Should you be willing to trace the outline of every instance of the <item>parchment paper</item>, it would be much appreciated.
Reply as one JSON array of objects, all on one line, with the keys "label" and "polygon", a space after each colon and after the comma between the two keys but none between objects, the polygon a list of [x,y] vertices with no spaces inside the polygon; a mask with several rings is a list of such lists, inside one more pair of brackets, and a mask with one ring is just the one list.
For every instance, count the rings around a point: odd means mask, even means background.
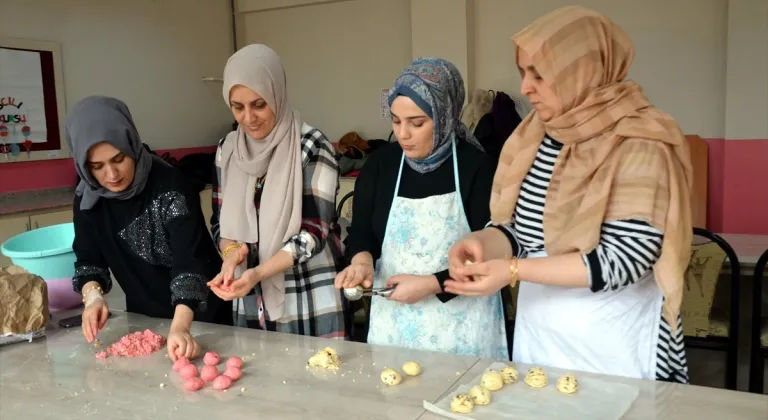
[{"label": "parchment paper", "polygon": [[[546,419],[591,420],[618,420],[625,414],[639,394],[639,390],[634,386],[576,375],[579,382],[579,391],[574,394],[564,394],[556,390],[556,380],[567,372],[563,370],[545,368],[548,378],[548,387],[536,389],[530,387],[523,381],[529,367],[510,364],[519,371],[519,382],[504,386],[501,390],[491,393],[491,403],[486,406],[475,406],[471,414],[457,414],[450,411],[450,402],[454,395],[463,392],[468,393],[471,387],[480,383],[482,374],[459,386],[456,391],[433,404],[425,400],[423,406],[426,410],[450,419],[465,420],[529,419],[534,418]],[[500,370],[506,365],[502,363],[492,363],[488,369]]]}]

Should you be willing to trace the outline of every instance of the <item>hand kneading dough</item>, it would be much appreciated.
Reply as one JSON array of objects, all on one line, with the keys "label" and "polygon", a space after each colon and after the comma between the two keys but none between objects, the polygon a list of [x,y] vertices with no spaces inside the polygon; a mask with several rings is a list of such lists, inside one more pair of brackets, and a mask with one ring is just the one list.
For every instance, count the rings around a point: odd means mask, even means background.
[{"label": "hand kneading dough", "polygon": [[385,384],[389,386],[394,386],[400,384],[402,380],[400,373],[393,369],[387,368],[382,371],[381,376],[381,381]]},{"label": "hand kneading dough", "polygon": [[481,382],[481,386],[490,391],[496,391],[502,388],[504,383],[501,375],[498,371],[490,370],[482,376]]},{"label": "hand kneading dough", "polygon": [[538,367],[532,367],[527,373],[525,379],[525,383],[534,388],[541,388],[547,386],[548,382],[547,376],[545,372],[542,368]]},{"label": "hand kneading dough", "polygon": [[405,374],[409,376],[418,376],[421,372],[421,367],[417,362],[411,361],[409,361],[404,363],[402,369]]},{"label": "hand kneading dough", "polygon": [[578,381],[576,377],[572,374],[568,373],[560,377],[557,381],[557,390],[563,393],[570,394],[577,392],[578,388]]},{"label": "hand kneading dough", "polygon": [[308,362],[310,366],[319,367],[329,369],[338,369],[340,365],[340,359],[338,355],[334,349],[329,347],[320,351],[311,357]]},{"label": "hand kneading dough", "polygon": [[479,385],[474,385],[470,390],[469,394],[471,398],[474,405],[488,405],[491,400],[491,395],[489,390]]},{"label": "hand kneading dough", "polygon": [[450,404],[450,409],[454,412],[462,414],[468,414],[472,412],[474,405],[471,398],[468,394],[464,393],[460,393],[453,397]]},{"label": "hand kneading dough", "polygon": [[508,384],[507,385],[516,383],[518,381],[519,375],[518,371],[512,367],[508,366],[501,369],[500,373],[503,379],[504,384]]}]

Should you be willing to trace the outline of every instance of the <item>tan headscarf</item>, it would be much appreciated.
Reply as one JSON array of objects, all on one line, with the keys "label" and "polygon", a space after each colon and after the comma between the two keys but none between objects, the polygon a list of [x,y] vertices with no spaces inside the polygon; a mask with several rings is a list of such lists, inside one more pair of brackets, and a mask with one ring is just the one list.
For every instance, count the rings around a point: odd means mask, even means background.
[{"label": "tan headscarf", "polygon": [[533,162],[545,134],[565,144],[556,162],[546,200],[543,224],[546,250],[549,255],[591,251],[599,244],[602,222],[609,220],[640,218],[664,232],[661,256],[654,267],[655,279],[666,297],[663,313],[672,330],[676,329],[683,290],[683,275],[688,263],[692,236],[690,198],[692,171],[687,143],[678,125],[670,116],[651,105],[638,85],[625,79],[633,60],[634,50],[628,35],[606,17],[581,7],[570,6],[549,13],[512,37],[517,49],[523,49],[531,58],[543,81],[554,88],[562,114],[543,123],[533,111],[515,130],[504,146],[495,176],[491,201],[491,215],[495,224],[509,222],[515,209],[521,184]]},{"label": "tan headscarf", "polygon": [[[254,44],[242,48],[230,57],[224,69],[223,95],[228,107],[230,91],[236,85],[245,86],[260,95],[276,115],[276,125],[268,136],[261,140],[250,139],[241,128],[229,134],[216,159],[217,166],[221,168],[222,204],[220,218],[221,238],[258,245],[259,262],[263,263],[281,249],[285,242],[300,231],[302,205],[301,120],[299,115],[289,104],[284,70],[277,54],[267,46]],[[276,320],[282,317],[284,300],[284,275],[282,272],[261,282],[265,306],[270,320]],[[256,180],[268,173],[258,216],[254,204]]]}]

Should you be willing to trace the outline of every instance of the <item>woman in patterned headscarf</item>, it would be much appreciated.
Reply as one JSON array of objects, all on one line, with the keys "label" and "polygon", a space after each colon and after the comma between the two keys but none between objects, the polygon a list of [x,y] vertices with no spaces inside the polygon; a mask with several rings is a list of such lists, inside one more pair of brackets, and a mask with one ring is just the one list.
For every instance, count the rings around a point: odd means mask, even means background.
[{"label": "woman in patterned headscarf", "polygon": [[[530,98],[535,110],[522,122],[505,145],[494,180],[490,211],[494,226],[468,236],[453,247],[449,256],[453,281],[447,282],[446,290],[469,296],[487,295],[520,281],[513,356],[515,361],[624,376],[680,382],[688,381],[680,313],[683,273],[687,265],[692,234],[690,207],[691,165],[687,145],[680,128],[670,116],[652,106],[637,84],[626,79],[635,52],[627,34],[604,15],[579,7],[565,7],[548,14],[514,36],[522,93]],[[464,266],[466,258],[482,263]]]},{"label": "woman in patterned headscarf", "polygon": [[463,81],[454,64],[438,58],[420,58],[402,71],[389,95],[393,129],[398,141],[371,155],[362,170],[355,186],[354,213],[346,250],[351,265],[336,277],[336,287],[394,288],[389,298],[374,296],[371,307],[368,343],[498,358],[508,358],[500,294],[482,298],[466,298],[444,293],[442,284],[448,278],[447,253],[451,244],[469,232],[483,228],[489,219],[488,203],[494,165],[459,118],[465,95]]}]

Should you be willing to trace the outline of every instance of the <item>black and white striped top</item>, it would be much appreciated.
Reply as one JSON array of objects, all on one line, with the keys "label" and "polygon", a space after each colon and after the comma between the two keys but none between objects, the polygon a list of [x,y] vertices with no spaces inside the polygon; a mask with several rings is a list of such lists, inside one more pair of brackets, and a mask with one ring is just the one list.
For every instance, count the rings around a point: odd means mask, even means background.
[{"label": "black and white striped top", "polygon": [[[644,221],[635,219],[605,221],[602,225],[600,242],[597,247],[583,257],[589,273],[590,289],[594,292],[607,292],[619,290],[647,277],[660,255],[663,232]],[[543,140],[534,162],[522,184],[512,223],[499,227],[510,240],[514,252],[518,257],[544,250],[543,218],[546,195],[556,161],[563,145],[547,137]],[[677,336],[672,337],[669,326],[660,314],[661,327],[657,355],[657,379],[687,383],[687,365],[683,343],[682,325],[678,320]]]}]

